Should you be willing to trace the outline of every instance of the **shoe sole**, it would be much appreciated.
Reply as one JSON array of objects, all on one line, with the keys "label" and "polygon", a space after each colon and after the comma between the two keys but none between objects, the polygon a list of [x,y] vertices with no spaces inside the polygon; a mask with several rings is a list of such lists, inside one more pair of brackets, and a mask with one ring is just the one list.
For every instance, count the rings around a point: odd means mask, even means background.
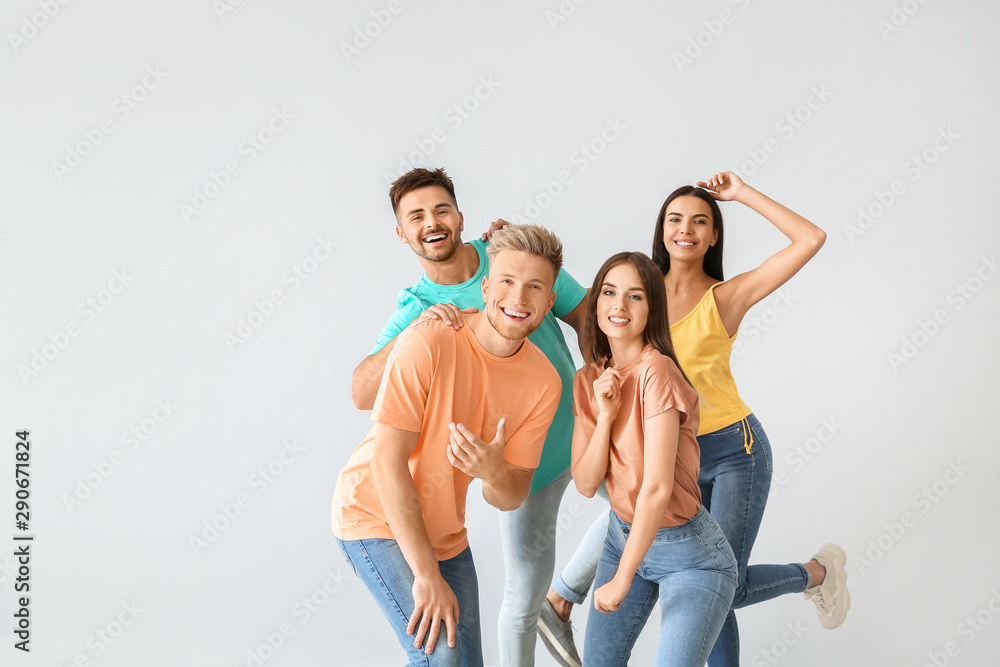
[{"label": "shoe sole", "polygon": [[582,667],[581,663],[572,658],[557,639],[552,631],[540,617],[537,626],[538,630],[543,642],[555,658],[559,659],[564,667]]}]

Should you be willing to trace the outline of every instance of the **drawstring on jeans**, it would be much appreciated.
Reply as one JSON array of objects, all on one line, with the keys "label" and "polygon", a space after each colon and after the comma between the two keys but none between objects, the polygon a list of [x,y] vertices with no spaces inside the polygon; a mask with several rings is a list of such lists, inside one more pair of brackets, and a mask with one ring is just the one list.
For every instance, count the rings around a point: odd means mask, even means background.
[{"label": "drawstring on jeans", "polygon": [[752,432],[750,429],[748,420],[745,416],[740,422],[744,428],[744,445],[746,453],[750,455],[752,447],[754,441]]}]

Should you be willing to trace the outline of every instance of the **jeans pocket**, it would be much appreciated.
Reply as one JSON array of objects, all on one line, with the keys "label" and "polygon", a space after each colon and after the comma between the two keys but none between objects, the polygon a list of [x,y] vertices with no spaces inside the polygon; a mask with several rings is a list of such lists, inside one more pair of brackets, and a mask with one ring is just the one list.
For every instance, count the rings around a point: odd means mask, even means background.
[{"label": "jeans pocket", "polygon": [[731,570],[735,577],[737,566],[732,550],[724,534],[721,529],[717,529],[702,539],[705,548],[719,570],[724,571]]},{"label": "jeans pocket", "polygon": [[759,422],[751,426],[751,431],[754,442],[754,450],[761,452],[765,466],[768,472],[773,472],[773,458],[771,448],[767,436]]}]

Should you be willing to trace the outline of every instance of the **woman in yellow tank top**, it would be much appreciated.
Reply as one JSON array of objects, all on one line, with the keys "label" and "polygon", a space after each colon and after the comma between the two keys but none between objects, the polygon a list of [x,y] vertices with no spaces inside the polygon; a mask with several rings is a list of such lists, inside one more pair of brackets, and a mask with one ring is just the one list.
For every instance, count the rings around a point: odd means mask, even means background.
[{"label": "woman in yellow tank top", "polygon": [[[696,187],[684,186],[667,197],[657,218],[652,257],[664,274],[671,333],[680,364],[700,394],[701,418],[698,440],[701,451],[700,485],[703,503],[725,532],[738,563],[739,575],[733,610],[787,593],[802,592],[816,603],[822,626],[833,629],[843,622],[851,601],[846,585],[846,555],[838,545],[825,544],[810,562],[784,565],[747,565],[769,492],[772,469],[772,454],[766,434],[748,406],[740,398],[730,370],[730,354],[740,323],[750,308],[785,283],[816,254],[827,238],[824,232],[809,221],[747,185],[733,172],[720,172]],[[734,201],[746,205],[771,223],[792,242],[756,268],[726,280],[722,272],[723,224],[718,201]],[[711,667],[739,666],[739,637],[735,615],[731,609],[707,664]]]}]

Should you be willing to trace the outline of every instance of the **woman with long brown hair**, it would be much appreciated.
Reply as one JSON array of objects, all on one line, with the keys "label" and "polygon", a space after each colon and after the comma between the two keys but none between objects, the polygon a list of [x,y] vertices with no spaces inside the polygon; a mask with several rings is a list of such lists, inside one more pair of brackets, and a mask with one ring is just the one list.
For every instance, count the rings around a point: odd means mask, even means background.
[{"label": "woman with long brown hair", "polygon": [[661,604],[661,626],[655,664],[659,666],[698,667],[704,664],[729,610],[736,584],[736,561],[720,527],[702,505],[698,484],[699,450],[696,436],[699,418],[698,396],[679,367],[671,343],[664,286],[657,266],[643,253],[618,253],[602,266],[592,286],[582,348],[589,363],[577,372],[574,382],[574,428],[571,469],[578,490],[590,498],[605,481],[612,510],[595,582],[594,605],[588,619],[584,657],[586,665],[626,665],[638,635],[657,600]]}]

